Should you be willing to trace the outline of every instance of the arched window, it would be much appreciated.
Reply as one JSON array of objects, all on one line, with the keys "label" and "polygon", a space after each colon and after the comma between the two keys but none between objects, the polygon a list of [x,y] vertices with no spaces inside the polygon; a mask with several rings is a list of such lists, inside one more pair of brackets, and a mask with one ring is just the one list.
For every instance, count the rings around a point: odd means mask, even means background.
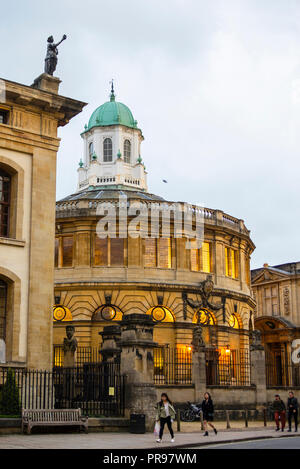
[{"label": "arched window", "polygon": [[151,315],[155,323],[156,322],[171,322],[171,323],[175,322],[175,319],[173,313],[169,309],[164,306],[156,306],[149,309],[146,314],[147,314]]},{"label": "arched window", "polygon": [[124,159],[125,163],[130,163],[131,157],[131,142],[129,140],[125,140],[124,143]]},{"label": "arched window", "polygon": [[123,316],[122,312],[117,306],[110,304],[106,304],[108,305],[103,305],[98,308],[97,308],[92,317],[93,322],[94,321],[121,321]]},{"label": "arched window", "polygon": [[0,170],[0,237],[9,237],[9,220],[10,202],[11,180],[10,176],[5,172]]},{"label": "arched window", "polygon": [[103,161],[106,162],[111,162],[112,160],[112,140],[109,138],[105,138],[103,144]]},{"label": "arched window", "polygon": [[57,322],[66,321],[72,321],[72,315],[71,311],[67,307],[60,305],[55,305],[53,308],[53,321],[59,321]]},{"label": "arched window", "polygon": [[0,278],[0,339],[3,339],[5,342],[6,334],[6,318],[7,298],[7,287],[6,283],[2,280]]},{"label": "arched window", "polygon": [[209,311],[205,309],[199,309],[194,315],[193,319],[193,323],[203,325],[214,325],[216,324],[216,320],[213,314]]},{"label": "arched window", "polygon": [[235,329],[239,329],[241,327],[239,318],[238,317],[236,314],[232,313],[229,318],[229,326]]},{"label": "arched window", "polygon": [[90,142],[89,145],[89,161],[92,161],[92,156],[94,152],[94,146],[93,142]]}]

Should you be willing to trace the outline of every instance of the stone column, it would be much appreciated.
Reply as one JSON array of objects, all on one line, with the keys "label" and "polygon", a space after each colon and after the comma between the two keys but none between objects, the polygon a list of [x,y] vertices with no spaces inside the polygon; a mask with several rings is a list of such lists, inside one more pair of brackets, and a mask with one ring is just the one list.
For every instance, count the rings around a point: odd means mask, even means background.
[{"label": "stone column", "polygon": [[192,343],[193,347],[192,362],[192,381],[194,384],[194,389],[195,391],[194,396],[195,402],[201,402],[203,398],[203,395],[206,390],[206,363],[205,344],[202,335],[202,327],[198,324],[193,331],[193,338]]},{"label": "stone column", "polygon": [[261,343],[261,332],[257,330],[253,330],[251,336],[252,342],[250,346],[251,373],[251,384],[254,384],[256,387],[256,404],[257,408],[261,408],[267,405],[266,375],[265,352],[263,345]]},{"label": "stone column", "polygon": [[151,316],[144,314],[133,314],[124,315],[121,325],[121,338],[118,345],[121,349],[121,373],[126,375],[125,394],[125,410],[127,418],[132,413],[142,413],[146,415],[146,430],[152,432],[155,418],[157,398],[153,377],[154,364],[153,357],[153,349],[157,344],[153,342],[153,331],[154,323]]},{"label": "stone column", "polygon": [[120,363],[120,358],[121,350],[118,345],[120,340],[121,334],[121,328],[118,324],[114,325],[105,326],[102,332],[99,332],[99,335],[102,336],[102,347],[99,353],[103,356],[103,361],[109,363]]}]

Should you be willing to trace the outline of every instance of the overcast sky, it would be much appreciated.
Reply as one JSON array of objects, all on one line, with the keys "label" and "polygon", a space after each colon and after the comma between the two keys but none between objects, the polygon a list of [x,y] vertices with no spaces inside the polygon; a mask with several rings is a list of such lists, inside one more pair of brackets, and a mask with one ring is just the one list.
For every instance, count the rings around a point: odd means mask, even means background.
[{"label": "overcast sky", "polygon": [[30,85],[43,70],[47,37],[52,33],[57,42],[65,32],[69,38],[60,46],[58,66],[55,75],[62,79],[61,94],[89,102],[84,111],[59,132],[62,142],[58,156],[57,199],[76,191],[78,162],[83,153],[80,134],[94,109],[107,100],[109,95],[109,81],[114,77],[117,99],[129,106],[143,131],[142,155],[148,172],[149,191],[170,199],[202,204],[207,207],[220,209],[236,217],[244,219],[256,246],[252,259],[252,268],[259,267],[266,261],[271,265],[300,260],[299,172],[300,122],[300,0],[100,0],[51,0],[17,0],[1,3],[0,27],[1,77]]}]

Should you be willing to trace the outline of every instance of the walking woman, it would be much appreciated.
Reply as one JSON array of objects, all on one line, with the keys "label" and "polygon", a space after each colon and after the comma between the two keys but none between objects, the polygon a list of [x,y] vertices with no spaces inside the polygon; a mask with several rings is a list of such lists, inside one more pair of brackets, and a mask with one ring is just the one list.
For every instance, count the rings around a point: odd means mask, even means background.
[{"label": "walking woman", "polygon": [[156,421],[160,421],[160,427],[159,438],[156,440],[158,443],[162,441],[162,438],[165,424],[167,424],[171,437],[171,442],[175,441],[174,437],[174,433],[172,427],[172,422],[174,421],[176,414],[174,407],[171,401],[166,393],[162,393],[161,397],[161,401],[157,405],[157,410]]},{"label": "walking woman", "polygon": [[217,430],[216,429],[212,423],[214,414],[214,409],[213,402],[209,393],[207,391],[204,395],[204,399],[202,403],[203,420],[205,433],[204,432],[204,436],[208,436],[208,425],[213,429],[215,434],[217,434]]}]

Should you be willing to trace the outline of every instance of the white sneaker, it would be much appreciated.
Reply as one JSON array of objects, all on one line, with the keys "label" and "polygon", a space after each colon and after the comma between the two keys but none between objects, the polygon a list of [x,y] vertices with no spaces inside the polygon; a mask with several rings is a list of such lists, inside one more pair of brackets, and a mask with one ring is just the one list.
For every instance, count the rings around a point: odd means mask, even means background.
[{"label": "white sneaker", "polygon": [[171,442],[174,443],[175,441],[174,437],[173,439],[172,437]]},{"label": "white sneaker", "polygon": [[161,442],[161,439],[157,439],[156,442],[159,443]]}]

